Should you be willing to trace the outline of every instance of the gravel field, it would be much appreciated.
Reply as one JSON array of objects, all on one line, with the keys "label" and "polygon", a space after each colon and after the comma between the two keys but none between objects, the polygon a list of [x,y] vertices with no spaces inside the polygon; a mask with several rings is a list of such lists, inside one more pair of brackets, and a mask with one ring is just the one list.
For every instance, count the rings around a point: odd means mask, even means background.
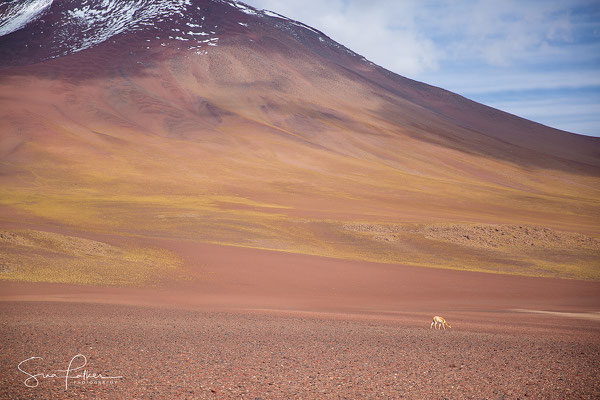
[{"label": "gravel field", "polygon": [[[465,312],[453,315],[453,329],[445,331],[429,329],[429,317],[415,313],[382,315],[360,314],[297,313],[270,311],[184,311],[165,308],[75,303],[31,302],[0,302],[2,313],[0,363],[0,398],[5,399],[282,399],[293,398],[316,399],[400,398],[413,399],[594,399],[600,398],[600,322],[515,313]],[[77,353],[86,356],[85,369],[81,357],[73,359],[71,377],[65,390],[65,379],[38,377],[38,387],[27,388],[24,382],[28,376],[17,368],[20,362],[33,357],[43,357],[22,363],[20,368],[32,375],[65,370]],[[76,378],[85,370],[105,376],[123,376],[118,379]]]}]

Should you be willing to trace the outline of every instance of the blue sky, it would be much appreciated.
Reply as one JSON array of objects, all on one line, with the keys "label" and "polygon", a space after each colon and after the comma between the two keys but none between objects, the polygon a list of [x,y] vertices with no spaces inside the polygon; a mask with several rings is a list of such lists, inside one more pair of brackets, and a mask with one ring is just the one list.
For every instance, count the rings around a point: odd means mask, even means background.
[{"label": "blue sky", "polygon": [[415,0],[244,0],[257,8],[269,9],[312,26],[372,61],[401,75],[447,89],[477,101],[550,126],[581,134],[600,136],[600,0],[470,0],[441,1]]}]

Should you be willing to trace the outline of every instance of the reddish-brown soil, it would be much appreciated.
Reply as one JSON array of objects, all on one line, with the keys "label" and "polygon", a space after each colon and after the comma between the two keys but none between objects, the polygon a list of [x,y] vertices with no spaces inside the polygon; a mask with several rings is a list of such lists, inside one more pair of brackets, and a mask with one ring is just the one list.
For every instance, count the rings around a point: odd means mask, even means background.
[{"label": "reddish-brown soil", "polygon": [[0,298],[8,300],[41,300],[109,302],[187,307],[265,308],[318,311],[350,312],[367,311],[419,311],[430,313],[462,310],[471,311],[518,309],[547,309],[553,311],[600,311],[600,282],[526,277],[406,266],[337,259],[265,250],[161,239],[141,239],[136,242],[168,249],[181,257],[189,280],[166,280],[151,289],[90,287],[66,284],[0,282]]},{"label": "reddish-brown soil", "polygon": [[[599,394],[600,321],[595,311],[600,310],[600,282],[534,278],[378,264],[251,249],[163,240],[160,245],[182,255],[194,280],[152,288],[105,288],[62,284],[1,282],[0,293],[2,316],[1,398],[215,398],[362,398],[455,399],[596,398]],[[124,377],[99,386],[74,378],[66,391],[62,380],[41,378],[38,387],[28,389],[22,382],[28,377],[16,368],[19,362],[34,356],[44,358],[24,365],[46,371],[63,369],[77,353],[87,356],[89,371]],[[433,314],[443,315],[453,327],[445,332],[428,328]],[[519,312],[515,309],[569,312],[572,318],[555,315]]]},{"label": "reddish-brown soil", "polygon": [[[23,52],[25,47],[48,51],[54,29],[51,17],[59,19],[73,3],[53,2],[48,18],[27,25],[22,32],[4,40],[7,55],[19,56],[19,63],[0,58],[0,222],[43,224],[71,228],[80,234],[86,232],[181,239],[358,260],[531,275],[599,280],[598,250],[587,241],[600,238],[600,139],[558,131],[475,103],[452,93],[400,77],[369,63],[326,38],[287,21],[248,15],[222,2],[200,0],[184,17],[205,18],[218,27],[219,43],[200,55],[181,46],[181,41],[154,38],[173,36],[173,29],[184,30],[187,22],[175,17],[157,24],[160,34],[147,31],[125,32],[99,45],[77,53],[40,62],[41,54]],[[399,225],[406,236],[387,242],[342,227],[354,224]],[[478,241],[460,239],[475,228],[501,224],[507,233],[515,226],[536,226],[535,235],[519,231],[511,241],[495,232],[476,230]],[[424,228],[405,233],[406,224],[418,224]],[[573,234],[572,244],[553,237]],[[449,231],[433,232],[437,224],[447,224]]]},{"label": "reddish-brown soil", "polygon": [[[314,31],[282,19],[246,14],[221,1],[193,0],[188,6],[148,30],[124,31],[101,44],[74,54],[53,58],[60,20],[75,3],[54,1],[46,15],[0,41],[0,397],[9,399],[96,398],[116,399],[257,398],[559,399],[599,397],[600,269],[600,139],[561,132],[473,102],[443,90],[394,75]],[[34,356],[25,366],[48,373],[65,367],[77,353],[87,356],[89,372],[124,376],[98,386],[76,378],[66,390],[60,380],[41,378],[38,387],[28,388],[18,363]],[[197,53],[166,37],[205,18],[219,42]],[[428,329],[432,316],[445,316],[453,328],[447,332]]]},{"label": "reddish-brown soil", "polygon": [[[453,313],[453,329],[444,331],[429,330],[429,315],[422,313],[392,314],[385,316],[275,312],[235,312],[189,311],[144,307],[73,303],[23,302],[2,302],[0,397],[14,399],[18,398],[189,399],[381,398],[432,399],[593,399],[599,396],[598,369],[600,325],[596,322],[506,313]],[[20,364],[23,370],[32,374],[67,368],[69,361],[77,354],[86,355],[88,372],[123,377],[99,384],[93,379],[70,379],[67,390],[63,379],[40,379],[37,387],[29,388],[24,385],[25,374],[17,370],[18,363],[34,356],[44,358]]]}]

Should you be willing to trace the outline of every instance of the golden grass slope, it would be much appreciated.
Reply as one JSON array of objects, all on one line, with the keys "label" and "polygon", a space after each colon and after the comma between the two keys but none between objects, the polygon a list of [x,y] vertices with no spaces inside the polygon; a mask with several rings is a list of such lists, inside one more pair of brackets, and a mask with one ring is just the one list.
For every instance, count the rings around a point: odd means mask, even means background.
[{"label": "golden grass slope", "polygon": [[36,282],[68,283],[111,286],[147,286],[161,280],[182,277],[178,268],[182,264],[177,256],[167,251],[159,249],[132,247],[120,247],[97,241],[54,233],[34,230],[2,230],[0,234],[0,280]]},{"label": "golden grass slope", "polygon": [[[0,221],[45,223],[120,237],[137,236],[181,239],[380,262],[566,278],[600,279],[598,249],[585,241],[600,237],[600,172],[589,165],[523,149],[467,129],[393,94],[381,95],[373,84],[355,79],[314,60],[269,57],[224,44],[205,56],[184,56],[168,62],[156,62],[143,74],[123,74],[97,79],[71,80],[25,72],[0,77],[0,142]],[[35,261],[24,246],[5,242],[5,263],[11,264],[11,279],[34,279],[33,265],[39,265],[38,280],[120,284],[151,281],[151,275],[170,268],[172,261],[161,261],[157,271],[148,262],[151,252],[113,248],[109,255],[76,256],[96,262],[89,273],[85,264],[69,260],[70,273],[40,263],[52,249],[37,243]],[[532,246],[522,234],[514,243],[506,243],[486,227],[537,226],[563,238],[572,234],[584,235],[584,242],[559,240]],[[459,238],[484,228],[484,240],[498,245],[478,246]],[[452,240],[434,230],[443,224],[458,233]],[[353,224],[378,227],[374,232],[346,229]],[[385,241],[386,226],[396,226],[392,240]],[[123,275],[118,275],[120,259],[124,262]]]}]

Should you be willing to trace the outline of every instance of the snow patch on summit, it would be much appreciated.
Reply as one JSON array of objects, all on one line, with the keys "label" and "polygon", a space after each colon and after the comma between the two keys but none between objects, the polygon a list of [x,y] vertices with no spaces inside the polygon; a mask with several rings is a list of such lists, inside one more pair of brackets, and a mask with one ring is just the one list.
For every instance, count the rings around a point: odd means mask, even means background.
[{"label": "snow patch on summit", "polygon": [[3,21],[0,21],[0,36],[8,34],[23,28],[30,22],[36,19],[52,4],[53,0],[32,0],[28,1],[13,2],[15,4],[6,14],[2,16]]},{"label": "snow patch on summit", "polygon": [[259,11],[245,4],[235,0],[233,0],[229,3],[232,5],[242,12],[249,15],[259,15]]},{"label": "snow patch on summit", "polygon": [[[80,40],[70,46],[69,52],[77,52],[94,46],[126,30],[137,30],[145,26],[153,25],[153,21],[162,19],[174,14],[184,17],[185,6],[191,5],[190,0],[174,0],[154,2],[145,0],[122,1],[110,0],[105,0],[101,2],[86,0],[81,2],[81,6],[72,10],[67,11],[67,23],[71,22],[79,26],[79,30],[82,35]],[[63,30],[60,40],[69,40],[69,26]]]},{"label": "snow patch on summit", "polygon": [[[172,46],[177,49],[186,48],[200,54],[206,54],[207,46],[217,46],[220,40],[217,33],[224,29],[217,27],[219,18],[213,18],[202,2],[189,0],[5,0],[0,0],[0,36],[19,30],[28,24],[39,24],[41,29],[32,32],[31,42],[44,47],[44,54],[38,61],[69,55],[95,46],[105,42],[115,41],[117,35],[127,32],[134,33],[135,37],[141,39],[139,43],[132,40],[130,54],[138,47],[149,50],[156,45],[163,47]],[[355,54],[336,43],[314,28],[269,10],[260,10],[236,0],[209,0],[234,9],[233,17],[239,26],[246,28],[259,24],[265,23],[290,34],[299,41],[318,40],[322,45],[336,47],[354,55]]]}]

